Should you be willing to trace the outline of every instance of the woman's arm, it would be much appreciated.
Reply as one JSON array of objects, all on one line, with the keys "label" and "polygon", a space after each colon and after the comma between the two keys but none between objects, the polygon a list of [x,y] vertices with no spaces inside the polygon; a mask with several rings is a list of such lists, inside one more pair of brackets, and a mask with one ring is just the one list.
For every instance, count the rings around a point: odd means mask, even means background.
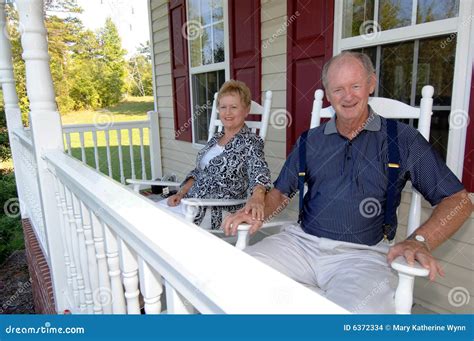
[{"label": "woman's arm", "polygon": [[168,205],[169,206],[173,207],[178,205],[183,197],[185,196],[194,183],[194,178],[188,178],[185,183],[181,186],[180,190],[175,194],[169,197],[167,201]]},{"label": "woman's arm", "polygon": [[252,194],[244,208],[245,213],[251,214],[252,218],[256,220],[263,220],[264,216],[265,200],[265,194],[271,187],[270,171],[267,163],[265,160],[263,148],[263,141],[259,138],[257,138],[250,151],[248,159],[248,167],[249,185],[252,190]]}]

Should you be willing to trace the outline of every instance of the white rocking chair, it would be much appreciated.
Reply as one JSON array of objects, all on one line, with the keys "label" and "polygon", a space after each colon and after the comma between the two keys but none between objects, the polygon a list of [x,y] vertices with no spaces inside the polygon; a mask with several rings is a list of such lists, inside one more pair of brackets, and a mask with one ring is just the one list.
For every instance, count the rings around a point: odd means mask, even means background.
[{"label": "white rocking chair", "polygon": [[[255,133],[265,141],[269,122],[272,98],[272,91],[266,91],[263,106],[253,101],[251,102],[250,115],[261,119],[257,121],[245,121],[245,124],[249,127],[251,131]],[[185,219],[192,223],[199,211],[199,207],[206,207],[229,206],[242,204],[246,203],[247,199],[237,199],[233,200],[219,199],[207,199],[185,198],[180,201],[184,205]],[[151,186],[176,187],[180,187],[180,182],[156,180],[143,180],[127,179],[126,183],[133,185],[134,191],[138,192],[144,186]],[[217,98],[217,93],[215,93],[213,102],[208,135],[208,140],[210,140],[216,132],[222,131],[223,125],[221,121],[218,117]],[[219,230],[209,230],[215,234],[224,234]],[[210,228],[210,226],[201,226],[204,228]]]},{"label": "white rocking chair", "polygon": [[[379,97],[373,97],[369,98],[369,103],[372,109],[385,118],[400,119],[418,119],[418,129],[425,139],[429,141],[434,88],[428,85],[422,88],[422,98],[420,104],[420,108],[416,108],[395,100]],[[391,264],[392,268],[398,272],[399,280],[395,295],[395,306],[397,314],[410,314],[413,302],[413,289],[415,276],[427,276],[429,271],[417,263],[412,266],[408,265],[404,257],[400,256],[395,259]],[[322,118],[331,118],[336,113],[331,106],[322,109],[324,93],[323,90],[317,89],[315,93],[311,117],[311,128],[319,126]],[[407,232],[407,236],[411,235],[421,224],[421,195],[412,187],[412,197],[409,211]],[[243,224],[238,227],[239,238],[238,247],[242,249],[248,245],[248,231],[250,226],[247,224]],[[280,220],[269,223],[273,226],[283,223]],[[387,253],[390,246],[387,242]],[[264,228],[270,224],[264,224]]]}]

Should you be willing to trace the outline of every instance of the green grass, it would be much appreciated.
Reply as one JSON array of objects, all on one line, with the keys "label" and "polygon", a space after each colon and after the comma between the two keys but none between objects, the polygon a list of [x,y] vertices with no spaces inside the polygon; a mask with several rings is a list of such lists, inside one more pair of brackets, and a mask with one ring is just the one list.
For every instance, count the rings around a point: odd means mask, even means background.
[{"label": "green grass", "polygon": [[[73,112],[62,115],[62,124],[96,124],[113,128],[114,123],[126,121],[138,121],[148,119],[147,111],[153,110],[153,98],[149,96],[147,97],[129,97],[124,101],[114,106],[102,110],[94,111],[88,110]],[[110,134],[109,144],[110,148],[112,176],[115,180],[120,181],[120,173],[119,152],[117,132],[113,130]],[[124,178],[132,178],[131,165],[129,135],[128,130],[121,131],[121,138],[124,172]],[[97,148],[99,159],[99,170],[105,174],[109,175],[106,147],[106,138],[104,132],[97,132]],[[133,129],[132,134],[133,156],[135,173],[137,178],[142,178],[142,170],[140,148],[140,138],[138,129]],[[91,167],[96,168],[94,153],[93,133],[84,133],[84,148],[86,163]],[[71,152],[73,156],[81,160],[82,156],[80,138],[78,132],[71,134]],[[143,139],[146,170],[147,177],[150,178],[151,174],[149,152],[149,140],[148,129],[144,130]],[[65,145],[67,149],[66,138],[65,140]]]}]

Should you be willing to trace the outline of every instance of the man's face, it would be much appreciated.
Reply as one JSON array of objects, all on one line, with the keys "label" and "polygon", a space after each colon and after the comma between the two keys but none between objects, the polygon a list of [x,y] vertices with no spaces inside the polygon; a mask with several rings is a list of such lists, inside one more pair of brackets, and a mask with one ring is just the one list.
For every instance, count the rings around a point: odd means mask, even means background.
[{"label": "man's face", "polygon": [[336,111],[338,119],[353,121],[363,118],[365,119],[368,115],[368,98],[375,88],[375,75],[369,76],[360,61],[352,57],[345,57],[333,63],[329,68],[327,77],[328,81],[328,85],[326,89],[326,97]]}]

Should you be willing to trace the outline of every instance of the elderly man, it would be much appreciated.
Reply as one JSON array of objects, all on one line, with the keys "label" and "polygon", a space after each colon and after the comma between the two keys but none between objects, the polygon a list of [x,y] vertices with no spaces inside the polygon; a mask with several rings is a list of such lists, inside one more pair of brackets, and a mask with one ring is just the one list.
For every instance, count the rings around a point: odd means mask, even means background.
[{"label": "elderly man", "polygon": [[[394,313],[393,295],[398,280],[388,264],[398,256],[404,256],[411,265],[416,260],[430,271],[431,281],[437,274],[444,275],[442,268],[430,252],[455,233],[472,212],[472,204],[462,185],[426,140],[413,128],[402,123],[385,119],[373,111],[368,104],[369,95],[375,90],[376,79],[372,63],[366,55],[352,52],[344,52],[327,62],[323,70],[323,82],[328,100],[335,110],[336,116],[321,126],[310,130],[306,137],[306,181],[308,186],[299,223],[285,227],[283,231],[247,248],[246,252],[299,282],[312,288],[350,311],[360,313]],[[384,222],[387,193],[388,135],[387,126],[395,127],[396,134],[400,168],[395,183],[392,223],[396,227],[395,209],[400,203],[402,190],[407,180],[433,205],[437,205],[430,218],[407,239],[391,247],[387,255],[383,244],[384,236],[393,235],[395,231],[387,231]],[[297,191],[301,143],[301,136],[272,188],[265,198],[265,217],[281,211]],[[235,234],[239,223],[251,223],[251,233],[256,232],[263,224],[244,209],[225,219],[223,227],[227,234]],[[381,214],[364,214],[360,206],[368,201],[377,201],[382,209]],[[453,217],[447,222],[446,216]]]}]

